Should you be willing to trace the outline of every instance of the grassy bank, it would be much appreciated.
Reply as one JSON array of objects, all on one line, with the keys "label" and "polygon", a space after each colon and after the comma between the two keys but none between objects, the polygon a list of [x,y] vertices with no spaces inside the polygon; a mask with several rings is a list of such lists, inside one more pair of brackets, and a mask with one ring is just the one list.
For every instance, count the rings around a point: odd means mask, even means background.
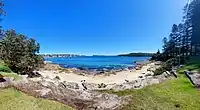
[{"label": "grassy bank", "polygon": [[[128,90],[117,92],[111,91],[107,91],[107,92],[116,94],[120,96],[131,95],[132,95],[132,100],[129,105],[126,106],[122,109],[127,110],[177,110],[175,109],[182,110],[200,110],[200,91],[199,91],[196,89],[194,87],[190,82],[184,75],[185,74],[180,74],[178,78],[176,79],[167,81],[161,84],[150,86],[143,89],[137,90]],[[187,68],[194,69],[200,69],[193,65],[188,65],[183,67],[178,71],[181,72]]]},{"label": "grassy bank", "polygon": [[0,104],[1,110],[71,110],[73,109],[69,107],[57,102],[43,99],[37,99],[33,97],[27,95],[19,91],[12,88],[7,88],[9,89],[0,89]]},{"label": "grassy bank", "polygon": [[[7,89],[0,89],[0,104],[1,110],[71,110],[73,109],[69,107],[57,102],[48,100],[35,98],[31,96],[29,96],[13,88],[9,88]],[[14,73],[10,73],[0,72],[0,74],[6,77],[12,77],[16,80],[20,80],[21,78],[21,77]]]},{"label": "grassy bank", "polygon": [[[35,98],[31,96],[29,96],[13,88],[10,88],[6,89],[0,89],[0,109],[3,110],[71,110],[73,109],[63,104],[53,101],[42,99]],[[6,66],[1,62],[0,63],[0,74],[4,76],[5,77],[11,77],[15,79],[16,80],[20,80],[21,78],[20,76],[15,73],[14,73]]]}]

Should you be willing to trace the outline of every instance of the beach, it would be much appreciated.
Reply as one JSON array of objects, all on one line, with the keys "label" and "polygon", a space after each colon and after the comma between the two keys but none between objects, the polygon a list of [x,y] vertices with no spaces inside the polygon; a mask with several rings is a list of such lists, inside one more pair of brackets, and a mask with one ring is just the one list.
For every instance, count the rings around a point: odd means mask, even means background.
[{"label": "beach", "polygon": [[147,70],[150,68],[154,68],[158,65],[155,65],[155,63],[150,63],[146,65],[145,65],[139,70],[134,69],[132,70],[125,70],[118,72],[114,73],[116,74],[110,74],[109,76],[103,75],[105,74],[97,75],[82,75],[71,73],[67,73],[63,72],[59,73],[58,71],[47,71],[49,70],[38,71],[43,77],[47,77],[52,79],[56,77],[59,77],[60,81],[72,82],[81,83],[81,81],[85,80],[85,82],[90,83],[101,84],[99,83],[110,84],[121,84],[128,81],[132,81],[137,79],[143,77],[148,74],[152,74],[153,73]]}]

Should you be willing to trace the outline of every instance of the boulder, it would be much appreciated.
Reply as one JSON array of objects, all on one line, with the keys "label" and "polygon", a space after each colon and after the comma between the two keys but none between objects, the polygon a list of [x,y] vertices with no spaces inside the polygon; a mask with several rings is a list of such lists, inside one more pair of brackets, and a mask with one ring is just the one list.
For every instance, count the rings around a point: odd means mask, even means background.
[{"label": "boulder", "polygon": [[0,74],[0,83],[3,82],[7,81],[5,80],[3,75]]},{"label": "boulder", "polygon": [[200,89],[200,74],[195,72],[185,71],[185,75],[188,77],[191,82],[196,88]]},{"label": "boulder", "polygon": [[55,76],[57,77],[53,78],[53,80],[60,80],[60,77],[59,76]]},{"label": "boulder", "polygon": [[25,82],[18,83],[14,85],[17,89],[30,95],[40,97],[47,99],[49,99],[61,102],[62,103],[71,106],[75,109],[80,110],[93,110],[97,109],[102,110],[116,110],[121,109],[121,107],[125,104],[127,104],[127,101],[123,98],[116,95],[111,94],[107,94],[94,91],[84,91],[79,89],[75,89],[69,88],[64,84],[60,83],[58,86],[52,82],[46,81],[45,80],[36,82],[29,80],[28,82],[24,83]]},{"label": "boulder", "polygon": [[143,78],[143,76],[138,76],[138,78]]},{"label": "boulder", "polygon": [[63,85],[67,88],[74,89],[79,89],[79,87],[78,83],[70,82],[64,82],[66,81],[59,83]]}]

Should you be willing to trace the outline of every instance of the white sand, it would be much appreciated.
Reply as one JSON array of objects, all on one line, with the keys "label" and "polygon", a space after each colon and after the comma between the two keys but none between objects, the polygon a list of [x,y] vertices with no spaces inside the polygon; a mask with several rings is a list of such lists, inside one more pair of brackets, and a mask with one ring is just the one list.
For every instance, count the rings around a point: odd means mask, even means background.
[{"label": "white sand", "polygon": [[89,83],[94,83],[98,84],[102,83],[107,84],[111,84],[115,83],[120,84],[125,82],[125,80],[127,80],[131,81],[136,79],[140,76],[144,76],[145,75],[141,73],[147,73],[147,69],[151,67],[155,66],[154,63],[150,63],[152,64],[148,64],[147,66],[143,66],[141,70],[137,70],[127,71],[117,72],[116,75],[112,74],[109,76],[100,75],[94,76],[91,75],[83,76],[71,73],[59,73],[51,71],[42,71],[38,72],[43,76],[45,77],[48,76],[50,78],[56,78],[54,77],[59,76],[62,81],[73,82],[75,82],[80,83],[82,79],[83,80],[87,80],[85,81]]}]

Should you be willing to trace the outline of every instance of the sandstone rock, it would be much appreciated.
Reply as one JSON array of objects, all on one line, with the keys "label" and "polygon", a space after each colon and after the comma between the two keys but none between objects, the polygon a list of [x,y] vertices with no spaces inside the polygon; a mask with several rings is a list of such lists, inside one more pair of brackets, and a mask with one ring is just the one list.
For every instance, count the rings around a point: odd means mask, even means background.
[{"label": "sandstone rock", "polygon": [[185,71],[185,74],[189,79],[193,85],[199,89],[200,89],[200,74],[197,72],[193,72]]},{"label": "sandstone rock", "polygon": [[51,89],[46,88],[41,90],[36,90],[36,93],[37,91],[40,95],[40,97],[44,98],[48,95],[50,94],[51,90]]},{"label": "sandstone rock", "polygon": [[64,82],[62,83],[61,81],[61,85],[62,84],[67,88],[75,89],[79,89],[79,87],[78,83],[70,82]]},{"label": "sandstone rock", "polygon": [[107,85],[103,83],[99,84],[98,83],[98,88],[106,88]]},{"label": "sandstone rock", "polygon": [[60,78],[61,77],[57,76],[52,80],[60,80]]},{"label": "sandstone rock", "polygon": [[3,78],[5,77],[0,74],[0,82],[4,82],[7,81]]},{"label": "sandstone rock", "polygon": [[125,82],[129,82],[129,80],[125,80]]},{"label": "sandstone rock", "polygon": [[138,76],[138,78],[143,78],[143,76]]},{"label": "sandstone rock", "polygon": [[71,106],[78,110],[92,110],[96,109],[103,110],[115,110],[119,109],[125,104],[126,100],[116,95],[108,94],[101,93],[93,91],[86,91],[68,88],[66,88],[61,84],[58,86],[51,82],[47,81],[44,80],[44,81],[35,82],[31,80],[29,80],[28,83],[24,83],[22,82],[15,85],[16,88],[22,91],[34,96],[39,96],[43,98],[54,100],[58,101]]}]

